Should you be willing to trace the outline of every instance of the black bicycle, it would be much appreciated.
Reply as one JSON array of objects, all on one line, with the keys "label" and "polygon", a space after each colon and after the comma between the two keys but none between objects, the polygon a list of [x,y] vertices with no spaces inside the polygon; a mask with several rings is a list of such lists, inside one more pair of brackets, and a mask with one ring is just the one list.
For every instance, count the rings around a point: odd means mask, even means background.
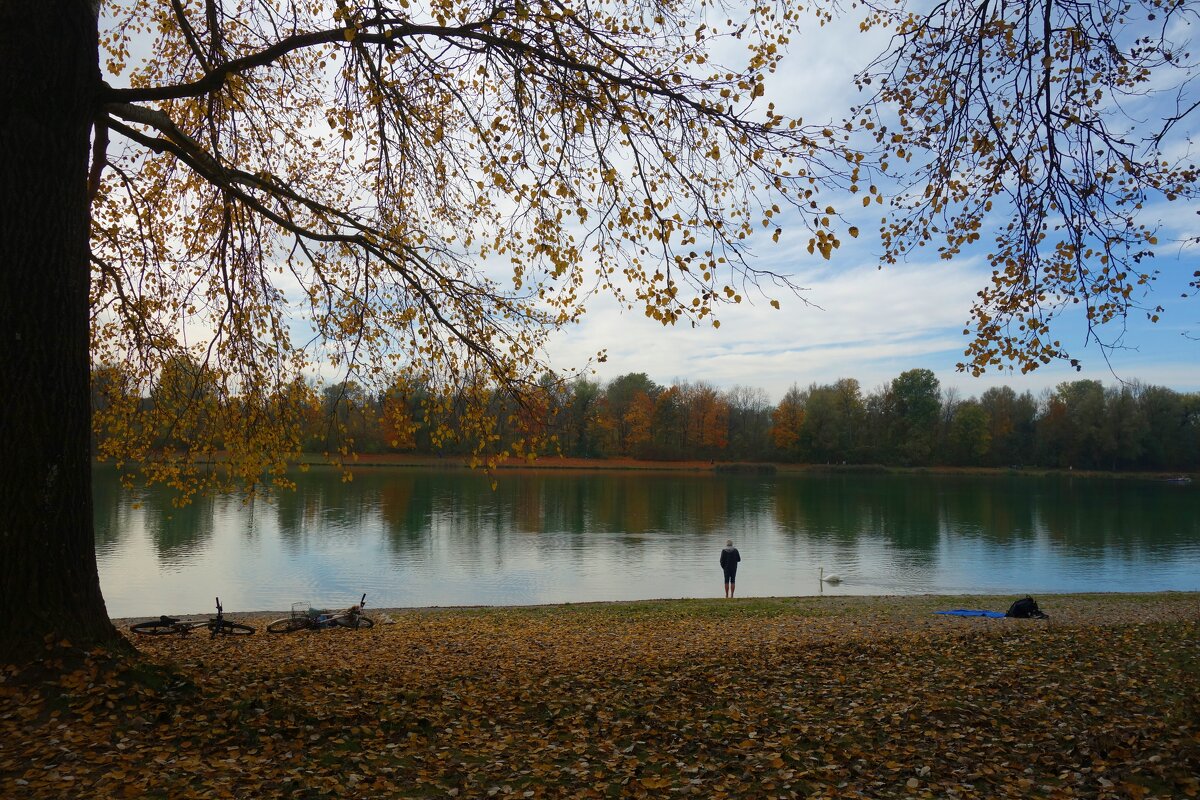
[{"label": "black bicycle", "polygon": [[303,609],[307,604],[301,603],[293,604],[291,616],[273,621],[267,625],[266,630],[270,633],[288,633],[305,629],[319,629],[333,627],[370,628],[374,626],[374,621],[361,613],[365,605],[365,592],[361,598],[360,603],[340,612],[331,612],[327,610]]},{"label": "black bicycle", "polygon": [[206,620],[182,620],[164,615],[155,620],[132,624],[129,629],[135,633],[143,635],[189,635],[193,629],[206,628],[210,631],[210,638],[219,635],[247,635],[254,634],[256,629],[248,625],[227,620],[223,617],[223,609],[218,596],[216,600],[217,616]]}]

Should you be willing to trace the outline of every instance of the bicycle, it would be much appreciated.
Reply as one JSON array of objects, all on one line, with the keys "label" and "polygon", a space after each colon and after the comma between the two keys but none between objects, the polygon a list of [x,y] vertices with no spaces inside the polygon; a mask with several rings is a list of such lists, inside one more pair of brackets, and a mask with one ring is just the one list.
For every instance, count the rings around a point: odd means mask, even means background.
[{"label": "bicycle", "polygon": [[217,612],[216,617],[205,620],[197,620],[185,621],[163,615],[156,620],[132,624],[129,627],[132,632],[143,635],[188,635],[193,630],[199,628],[208,628],[211,639],[219,634],[224,635],[250,635],[255,633],[255,628],[245,624],[226,620],[223,615],[223,609],[219,597],[215,598]]},{"label": "bicycle", "polygon": [[374,620],[360,613],[365,606],[365,592],[359,603],[343,611],[334,613],[329,611],[310,608],[305,609],[306,603],[294,603],[289,617],[272,621],[265,629],[270,633],[288,633],[305,629],[314,630],[333,627],[344,627],[360,629],[366,629],[374,626]]}]

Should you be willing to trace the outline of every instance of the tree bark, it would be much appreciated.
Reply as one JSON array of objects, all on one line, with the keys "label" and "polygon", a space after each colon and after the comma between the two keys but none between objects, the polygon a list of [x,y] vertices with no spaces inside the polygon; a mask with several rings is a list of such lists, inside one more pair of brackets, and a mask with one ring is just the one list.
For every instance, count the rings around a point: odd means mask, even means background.
[{"label": "tree bark", "polygon": [[49,635],[83,645],[121,641],[108,616],[100,588],[94,546],[90,440],[89,279],[89,205],[87,189],[90,132],[100,85],[96,16],[89,0],[0,0],[0,396],[5,406],[0,411],[0,662],[16,663],[37,655]]}]

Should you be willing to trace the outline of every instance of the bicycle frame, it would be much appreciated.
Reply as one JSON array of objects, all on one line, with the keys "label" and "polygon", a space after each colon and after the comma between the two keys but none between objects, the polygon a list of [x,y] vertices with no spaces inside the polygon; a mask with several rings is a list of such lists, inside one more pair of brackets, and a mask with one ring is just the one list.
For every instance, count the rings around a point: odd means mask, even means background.
[{"label": "bicycle frame", "polygon": [[274,621],[267,626],[267,631],[271,633],[286,633],[306,629],[320,629],[336,627],[368,628],[373,627],[374,621],[362,615],[362,610],[365,606],[366,593],[363,593],[359,603],[344,611],[336,612],[312,609],[300,610],[304,603],[294,603],[290,617]]},{"label": "bicycle frame", "polygon": [[152,635],[175,634],[182,636],[188,635],[195,628],[209,628],[211,638],[215,638],[217,634],[254,634],[254,627],[226,620],[223,614],[223,608],[218,596],[215,600],[217,612],[216,616],[205,620],[184,621],[163,615],[156,621],[136,623],[129,627],[135,633]]}]

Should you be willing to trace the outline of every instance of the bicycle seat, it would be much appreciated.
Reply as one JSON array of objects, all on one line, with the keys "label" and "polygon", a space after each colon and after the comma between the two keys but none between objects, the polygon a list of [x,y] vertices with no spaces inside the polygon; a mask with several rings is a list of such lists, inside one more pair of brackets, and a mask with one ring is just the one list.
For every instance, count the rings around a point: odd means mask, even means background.
[{"label": "bicycle seat", "polygon": [[174,624],[178,623],[179,619],[169,617],[161,614],[160,619],[161,623],[170,624]]}]

